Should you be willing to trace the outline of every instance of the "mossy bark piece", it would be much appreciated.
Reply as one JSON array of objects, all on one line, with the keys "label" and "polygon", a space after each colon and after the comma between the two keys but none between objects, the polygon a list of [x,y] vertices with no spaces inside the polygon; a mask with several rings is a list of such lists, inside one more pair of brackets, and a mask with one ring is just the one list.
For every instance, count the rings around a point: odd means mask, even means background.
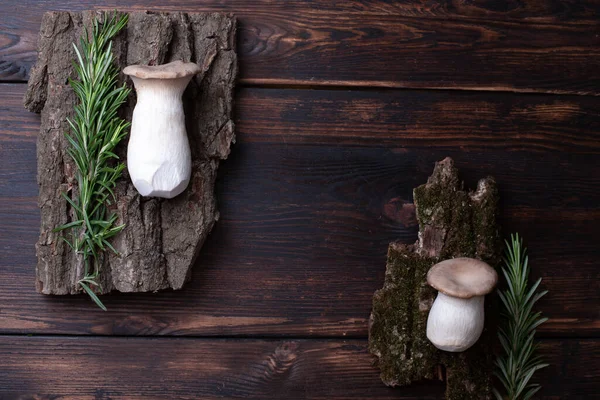
[{"label": "mossy bark piece", "polygon": [[[134,188],[126,172],[118,181],[115,191],[117,201],[111,207],[118,215],[118,223],[126,224],[124,230],[111,241],[120,254],[107,253],[103,258],[100,279],[104,293],[116,290],[123,292],[144,292],[169,288],[180,289],[191,276],[191,269],[202,245],[219,216],[213,187],[220,161],[227,158],[234,138],[233,107],[233,91],[238,69],[235,50],[236,20],[234,16],[215,13],[166,13],[130,12],[128,26],[114,39],[113,50],[119,69],[132,64],[156,65],[178,60],[195,62],[202,67],[202,72],[193,79],[184,94],[187,132],[192,152],[192,174],[189,186],[182,194],[173,199],[142,198]],[[60,238],[60,234],[51,230],[72,220],[73,214],[60,192],[66,192],[73,198],[77,192],[73,163],[66,151],[68,147],[64,134],[69,131],[67,119],[73,115],[76,98],[68,82],[68,78],[76,78],[72,63],[75,58],[73,43],[78,43],[85,27],[89,29],[95,17],[102,18],[103,12],[88,11],[84,12],[48,12],[43,17],[38,46],[38,61],[32,69],[24,105],[31,111],[41,113],[41,127],[37,145],[39,204],[41,211],[41,231],[37,246],[37,291],[46,294],[72,294],[80,292],[77,282],[82,276],[81,260]],[[134,90],[120,112],[125,119],[130,120],[136,101]],[[127,138],[115,149],[122,161],[126,163]],[[130,81],[121,73],[120,80],[132,86]]]},{"label": "mossy bark piece", "polygon": [[438,292],[426,284],[426,275],[430,267],[444,259],[464,256],[481,259],[498,269],[501,257],[501,242],[497,219],[498,192],[494,179],[490,177],[480,180],[476,192],[465,191],[452,159],[447,158],[436,164],[434,171],[427,183],[414,189],[414,200],[419,229],[418,241],[413,245],[391,243],[389,247],[384,286],[374,294],[369,330],[369,349],[377,358],[376,363],[380,369],[382,381],[389,386],[402,386],[421,380],[439,377],[439,365],[445,366],[447,383],[446,399],[491,399],[493,362],[492,345],[495,336],[494,303],[492,296],[486,297],[486,319],[485,328],[481,338],[474,346],[462,353],[443,352],[435,348],[426,337],[426,326],[428,314]]}]

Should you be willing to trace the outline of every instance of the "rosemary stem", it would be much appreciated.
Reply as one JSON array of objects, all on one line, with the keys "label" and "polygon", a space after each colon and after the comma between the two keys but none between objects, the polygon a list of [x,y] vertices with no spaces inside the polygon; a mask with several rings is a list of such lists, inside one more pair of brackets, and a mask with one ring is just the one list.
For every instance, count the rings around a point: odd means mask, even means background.
[{"label": "rosemary stem", "polygon": [[67,137],[71,145],[68,151],[77,169],[76,178],[79,189],[77,196],[66,198],[75,210],[77,221],[55,228],[59,231],[69,228],[73,230],[73,244],[67,241],[75,251],[82,255],[84,267],[83,276],[77,283],[96,303],[101,309],[106,310],[94,290],[102,291],[101,285],[96,281],[100,274],[99,255],[108,247],[115,250],[107,241],[121,230],[123,225],[114,226],[118,218],[114,213],[108,214],[108,206],[114,198],[110,196],[125,165],[114,162],[117,157],[114,152],[115,147],[126,134],[129,123],[121,119],[113,112],[104,113],[108,110],[116,110],[125,100],[130,91],[125,85],[117,87],[118,71],[114,63],[111,40],[127,23],[128,18],[126,14],[118,16],[116,12],[111,18],[106,13],[103,21],[94,20],[91,32],[86,31],[81,37],[79,46],[73,46],[78,59],[74,66],[79,80],[71,80],[70,84],[78,99],[73,120],[68,120],[71,130]]}]

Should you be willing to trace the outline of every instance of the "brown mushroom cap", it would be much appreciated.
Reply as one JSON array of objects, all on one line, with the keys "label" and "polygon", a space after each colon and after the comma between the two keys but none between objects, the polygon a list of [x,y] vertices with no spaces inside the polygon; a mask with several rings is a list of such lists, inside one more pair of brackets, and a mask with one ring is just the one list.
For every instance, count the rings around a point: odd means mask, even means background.
[{"label": "brown mushroom cap", "polygon": [[161,65],[156,66],[138,65],[130,65],[123,69],[124,74],[136,77],[142,79],[173,79],[185,77],[197,74],[202,70],[197,64],[189,62],[185,63],[179,60]]},{"label": "brown mushroom cap", "polygon": [[487,294],[494,288],[498,280],[498,276],[495,270],[485,262],[476,259],[463,257],[459,258],[449,259],[436,264],[428,271],[427,278],[427,283],[438,291],[450,296],[466,299]]}]

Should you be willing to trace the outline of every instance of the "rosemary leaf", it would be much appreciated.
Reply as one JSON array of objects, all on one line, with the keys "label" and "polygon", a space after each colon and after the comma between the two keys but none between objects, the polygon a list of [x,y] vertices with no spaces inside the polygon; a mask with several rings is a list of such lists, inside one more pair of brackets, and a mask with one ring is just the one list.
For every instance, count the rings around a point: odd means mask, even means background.
[{"label": "rosemary leaf", "polygon": [[86,291],[91,298],[103,311],[107,311],[107,309],[98,297],[90,287],[84,282],[89,282],[91,280],[87,279],[86,281],[81,280],[79,281],[79,285]]}]

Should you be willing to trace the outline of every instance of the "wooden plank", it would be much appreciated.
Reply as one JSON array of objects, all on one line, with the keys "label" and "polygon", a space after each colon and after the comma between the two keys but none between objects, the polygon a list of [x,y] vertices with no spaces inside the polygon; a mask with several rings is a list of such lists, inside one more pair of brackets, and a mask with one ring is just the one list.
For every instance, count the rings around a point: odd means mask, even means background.
[{"label": "wooden plank", "polygon": [[[51,298],[37,295],[33,286],[35,258],[33,246],[39,230],[39,214],[36,206],[35,159],[36,116],[23,111],[20,102],[25,85],[1,85],[0,102],[5,109],[0,114],[0,249],[0,305],[0,331],[7,333],[131,334],[148,335],[292,335],[365,337],[373,292],[382,285],[387,244],[397,238],[409,243],[416,240],[416,224],[401,206],[411,200],[412,188],[425,181],[436,161],[448,155],[453,157],[471,187],[477,178],[488,173],[497,177],[501,191],[503,215],[502,222],[506,233],[518,231],[528,240],[534,277],[542,277],[551,294],[542,300],[539,308],[552,320],[541,328],[545,336],[595,336],[600,332],[597,310],[600,300],[598,259],[600,254],[596,238],[600,237],[600,166],[593,134],[598,123],[591,98],[577,97],[578,112],[530,131],[519,110],[528,109],[527,98],[535,104],[537,97],[528,95],[515,112],[473,112],[478,118],[470,118],[466,110],[475,110],[479,94],[455,94],[455,108],[445,108],[446,112],[464,115],[464,122],[453,128],[440,125],[444,132],[423,128],[419,140],[412,140],[410,118],[415,127],[439,116],[441,107],[427,91],[410,94],[420,108],[407,107],[399,120],[384,116],[388,129],[373,121],[373,131],[363,128],[369,122],[359,123],[359,110],[349,110],[344,116],[322,112],[317,105],[305,116],[304,129],[294,132],[300,116],[274,107],[284,101],[310,110],[310,103],[337,96],[337,91],[242,90],[238,97],[238,142],[220,174],[217,189],[221,219],[207,241],[191,283],[183,291],[146,295],[112,295],[105,297],[110,313],[98,312],[83,296]],[[480,124],[493,126],[486,143],[472,139]],[[262,98],[265,111],[259,118],[251,104]],[[575,150],[573,154],[561,151],[554,142]],[[344,92],[349,100],[364,93]],[[390,94],[371,92],[372,99]],[[359,109],[366,114],[375,110],[366,106]],[[559,136],[562,129],[574,135]],[[378,146],[378,136],[388,135]],[[513,121],[512,130],[504,120]],[[563,107],[559,100],[556,113]],[[578,146],[578,140],[590,146]]]},{"label": "wooden plank", "polygon": [[226,2],[212,0],[199,3],[194,0],[161,1],[150,0],[139,6],[116,0],[103,2],[100,6],[92,0],[39,1],[35,0],[5,0],[0,5],[0,79],[18,81],[25,80],[35,57],[35,45],[42,13],[48,10],[81,10],[93,8],[148,9],[159,11],[224,11],[237,13],[241,24],[239,47],[242,83],[254,85],[315,85],[435,88],[590,94],[599,95],[600,69],[599,5],[592,1],[581,2],[538,0],[517,5],[510,3],[499,7],[495,1],[423,3],[349,0],[341,2],[291,0],[284,2],[234,0]]},{"label": "wooden plank", "polygon": [[314,145],[383,146],[410,148],[430,146],[433,142],[439,148],[474,150],[491,149],[510,151],[560,151],[572,153],[600,153],[600,100],[594,97],[533,95],[499,93],[492,95],[485,93],[442,91],[357,91],[331,90],[243,89],[239,92],[236,112],[243,125],[238,128],[245,141],[270,143]]},{"label": "wooden plank", "polygon": [[[425,382],[398,389],[386,388],[380,381],[364,340],[294,340],[286,341],[159,338],[39,337],[0,337],[0,398],[59,398],[72,399],[105,398],[177,398],[330,399],[443,399],[443,383],[438,381]],[[543,384],[540,398],[579,399],[597,395],[600,366],[600,342],[593,340],[543,340],[540,346],[540,353],[551,366],[537,373],[536,379]]]}]

